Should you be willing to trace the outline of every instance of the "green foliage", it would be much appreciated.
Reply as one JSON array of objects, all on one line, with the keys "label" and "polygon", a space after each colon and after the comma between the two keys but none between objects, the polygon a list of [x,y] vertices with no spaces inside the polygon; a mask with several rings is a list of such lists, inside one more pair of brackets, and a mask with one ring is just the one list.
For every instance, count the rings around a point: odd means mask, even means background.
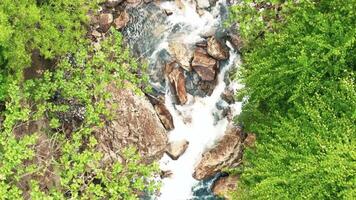
[{"label": "green foliage", "polygon": [[[0,116],[0,199],[104,199],[138,199],[138,194],[145,192],[151,193],[157,191],[158,185],[153,178],[158,172],[157,164],[143,164],[140,157],[132,147],[116,153],[121,155],[123,162],[116,161],[111,164],[103,165],[103,155],[98,150],[94,129],[102,126],[104,121],[111,117],[105,103],[111,96],[105,89],[110,83],[122,87],[129,86],[137,91],[148,80],[144,74],[145,66],[138,63],[131,56],[129,51],[122,46],[122,36],[114,30],[110,31],[98,50],[92,47],[85,37],[88,11],[95,8],[99,1],[75,0],[42,1],[28,0],[13,1],[1,0],[0,5],[0,104],[6,105]],[[41,56],[55,61],[53,66],[48,66],[40,77],[25,80],[23,76],[25,69],[31,66],[31,53],[38,49]],[[48,158],[38,158],[39,144],[44,141],[51,141],[48,147]],[[53,180],[53,185],[41,182],[43,178]],[[30,127],[37,127],[33,132]]]},{"label": "green foliage", "polygon": [[356,111],[355,70],[356,15],[355,10],[356,1],[352,0],[342,1],[312,1],[308,0],[298,1],[254,1],[265,10],[259,11],[246,0],[232,8],[232,15],[230,22],[238,21],[240,25],[241,36],[246,46],[243,53],[243,66],[241,78],[246,87],[238,95],[248,97],[243,107],[243,111],[238,119],[245,126],[246,130],[257,133],[258,140],[255,148],[245,153],[243,171],[238,191],[234,194],[236,198],[247,199],[354,199],[356,194],[356,143]]}]

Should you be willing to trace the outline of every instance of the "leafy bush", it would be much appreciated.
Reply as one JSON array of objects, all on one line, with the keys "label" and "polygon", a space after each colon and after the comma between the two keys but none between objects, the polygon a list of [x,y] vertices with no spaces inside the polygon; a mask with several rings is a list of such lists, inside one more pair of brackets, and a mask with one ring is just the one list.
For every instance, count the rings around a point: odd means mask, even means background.
[{"label": "leafy bush", "polygon": [[231,9],[232,14],[229,22],[239,22],[241,37],[246,45],[243,54],[243,68],[240,77],[246,87],[239,92],[240,96],[248,97],[238,121],[244,125],[246,130],[257,133],[258,140],[255,148],[249,150],[245,153],[243,171],[239,188],[235,194],[235,198],[248,199],[354,199],[356,194],[356,151],[355,147],[356,119],[355,63],[356,19],[355,8],[356,2],[352,0],[342,1],[329,1],[325,0],[317,1],[306,0],[298,1],[257,1],[253,4],[246,0]]},{"label": "leafy bush", "polygon": [[[110,114],[104,103],[111,95],[104,89],[110,84],[115,84],[119,87],[125,87],[127,82],[136,89],[148,80],[144,73],[145,67],[132,58],[128,50],[122,46],[122,36],[113,30],[108,38],[102,42],[100,49],[94,49],[85,38],[88,10],[94,9],[98,2],[82,0],[74,1],[68,0],[48,1],[22,0],[18,1],[2,0],[0,4],[0,77],[0,100],[5,106],[0,117],[0,199],[104,199],[137,199],[142,192],[152,193],[159,187],[153,178],[159,172],[156,164],[143,164],[133,148],[123,149],[119,152],[124,162],[117,161],[111,164],[103,164],[103,154],[97,150],[97,141],[92,130],[103,125],[104,120],[110,119]],[[24,79],[25,69],[31,65],[31,56],[34,51],[39,51],[41,57],[55,61],[43,71],[41,76]],[[44,146],[45,157],[38,156]]]}]

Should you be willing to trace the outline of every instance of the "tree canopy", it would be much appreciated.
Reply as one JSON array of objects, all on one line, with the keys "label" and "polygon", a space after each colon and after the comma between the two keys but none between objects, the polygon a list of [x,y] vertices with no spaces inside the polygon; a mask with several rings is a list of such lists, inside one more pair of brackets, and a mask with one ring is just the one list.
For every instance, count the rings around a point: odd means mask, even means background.
[{"label": "tree canopy", "polygon": [[246,151],[242,170],[241,180],[237,190],[234,194],[236,198],[247,199],[356,199],[356,193],[356,93],[355,89],[356,39],[356,0],[338,1],[320,0],[282,1],[246,0],[231,8],[231,23],[239,22],[239,31],[244,42],[242,71],[239,77],[246,86],[237,95],[247,98],[243,106],[243,110],[237,120],[248,130],[257,134],[257,142],[255,147]]}]

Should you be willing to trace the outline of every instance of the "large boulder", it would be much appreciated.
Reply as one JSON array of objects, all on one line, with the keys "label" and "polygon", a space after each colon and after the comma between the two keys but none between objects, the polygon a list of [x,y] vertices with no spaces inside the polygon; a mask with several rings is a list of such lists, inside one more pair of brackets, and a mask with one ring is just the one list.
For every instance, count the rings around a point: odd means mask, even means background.
[{"label": "large boulder", "polygon": [[189,71],[191,70],[190,63],[192,56],[193,58],[193,53],[187,45],[181,42],[176,41],[169,43],[169,50],[170,54],[174,56],[176,59],[181,65],[185,70]]},{"label": "large boulder", "polygon": [[215,79],[216,72],[217,68],[217,62],[215,59],[208,55],[207,51],[205,49],[198,47],[195,49],[194,56],[192,62],[192,66],[193,68],[198,74],[201,78],[202,80],[207,81],[211,81]]},{"label": "large boulder", "polygon": [[188,147],[189,143],[187,140],[179,140],[181,141],[176,141],[172,142],[168,145],[166,153],[172,160],[176,160],[185,152]]},{"label": "large boulder", "polygon": [[203,180],[215,175],[217,173],[226,168],[237,167],[235,166],[239,165],[242,157],[243,143],[243,139],[242,132],[241,128],[234,125],[230,123],[225,132],[225,134],[220,141],[216,142],[218,144],[203,154],[201,159],[195,168],[195,172],[193,173],[193,177],[198,180]]},{"label": "large boulder", "polygon": [[137,148],[145,162],[149,163],[162,157],[166,149],[168,142],[166,131],[155,112],[153,107],[144,95],[139,95],[128,89],[119,89],[112,85],[110,85],[107,90],[112,94],[112,98],[107,103],[107,104],[113,115],[113,119],[107,121],[104,127],[97,130],[96,133],[99,145],[99,150],[110,156],[114,152],[121,152],[123,148],[133,146]]},{"label": "large boulder", "polygon": [[212,190],[214,194],[227,200],[232,200],[230,193],[231,192],[235,190],[237,186],[238,176],[224,176],[226,177],[221,177],[214,182],[212,188]]},{"label": "large boulder", "polygon": [[212,37],[208,39],[207,51],[209,55],[218,60],[225,60],[229,58],[229,52],[226,47],[225,47],[214,37]]},{"label": "large boulder", "polygon": [[178,103],[181,104],[181,105],[186,103],[187,101],[187,95],[185,83],[185,77],[182,68],[178,67],[177,68],[173,68],[171,72],[169,72],[168,78],[171,85],[172,85],[174,92],[174,93],[177,97]]}]

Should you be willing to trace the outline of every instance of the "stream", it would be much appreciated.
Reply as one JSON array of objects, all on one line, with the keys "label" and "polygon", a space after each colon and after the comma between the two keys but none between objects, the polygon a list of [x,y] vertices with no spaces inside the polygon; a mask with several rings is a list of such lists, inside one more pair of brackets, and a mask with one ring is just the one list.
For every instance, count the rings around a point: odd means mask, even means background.
[{"label": "stream", "polygon": [[[222,115],[221,102],[221,95],[227,87],[234,91],[242,86],[233,81],[229,81],[229,73],[239,66],[240,58],[229,42],[225,42],[230,56],[226,61],[219,61],[219,69],[216,78],[216,85],[209,96],[195,88],[194,80],[197,76],[185,70],[186,84],[188,94],[186,103],[182,105],[177,104],[172,90],[164,74],[164,64],[172,60],[171,45],[177,43],[193,51],[196,44],[205,40],[212,35],[223,38],[225,31],[222,25],[227,16],[228,1],[221,0],[199,11],[195,2],[189,1],[163,1],[159,3],[151,3],[128,11],[136,22],[124,29],[123,34],[138,58],[145,58],[149,63],[150,82],[155,93],[165,97],[165,105],[172,115],[175,128],[169,132],[169,142],[184,140],[188,141],[189,145],[185,152],[176,160],[172,160],[166,153],[159,163],[162,170],[171,172],[172,176],[162,179],[161,194],[150,198],[161,200],[186,200],[190,199],[203,200],[209,200],[218,199],[210,189],[213,182],[219,175],[203,181],[199,181],[193,178],[194,168],[204,152],[215,144],[224,134],[225,130],[229,123],[227,117]],[[241,102],[236,102],[228,106],[233,116],[241,112]]]}]

